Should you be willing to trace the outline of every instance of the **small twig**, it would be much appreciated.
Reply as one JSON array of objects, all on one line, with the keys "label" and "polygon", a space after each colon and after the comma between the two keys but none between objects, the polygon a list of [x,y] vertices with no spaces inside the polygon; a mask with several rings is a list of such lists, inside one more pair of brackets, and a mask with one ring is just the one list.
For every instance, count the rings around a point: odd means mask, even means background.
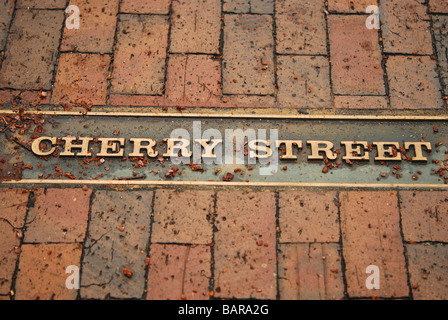
[{"label": "small twig", "polygon": [[32,149],[27,145],[18,140],[18,138],[14,137],[12,139],[13,143],[14,142],[23,148],[30,152],[32,152]]},{"label": "small twig", "polygon": [[14,230],[23,230],[25,227],[25,225],[19,228],[20,227],[15,227],[8,219],[0,217],[0,220],[4,221],[10,225]]},{"label": "small twig", "polygon": [[127,178],[120,178],[117,180],[122,181],[131,180],[146,179],[147,177],[146,175],[142,175],[142,176],[131,177]]}]

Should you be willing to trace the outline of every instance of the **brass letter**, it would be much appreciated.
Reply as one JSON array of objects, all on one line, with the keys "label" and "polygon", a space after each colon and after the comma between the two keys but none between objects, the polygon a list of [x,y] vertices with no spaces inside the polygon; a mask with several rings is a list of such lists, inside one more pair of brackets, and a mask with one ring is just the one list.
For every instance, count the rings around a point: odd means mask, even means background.
[{"label": "brass letter", "polygon": [[[271,157],[273,153],[273,152],[270,147],[270,140],[252,140],[248,142],[249,146],[250,150],[251,148],[249,155],[250,158],[267,159]],[[261,155],[254,151],[261,151],[265,153]],[[259,145],[260,143],[265,144],[265,146]]]},{"label": "brass letter", "polygon": [[280,158],[282,160],[297,160],[298,158],[297,156],[293,155],[293,145],[296,144],[299,150],[302,149],[303,145],[302,146],[302,141],[288,140],[278,140],[277,142],[277,146],[275,147],[279,148],[282,144],[285,144],[285,149],[286,153],[285,155],[281,155]]},{"label": "brass letter", "polygon": [[[204,153],[202,154],[202,158],[212,159],[216,159],[216,156],[213,151],[221,142],[222,144],[222,139],[212,139],[211,141],[204,139],[196,139],[195,142],[199,143],[204,149]],[[211,145],[209,145],[209,142],[211,142]]]},{"label": "brass letter", "polygon": [[[129,154],[129,157],[144,157],[144,155],[141,150],[146,150],[147,156],[153,158],[157,157],[158,155],[158,151],[154,151],[153,147],[157,146],[156,145],[156,141],[153,139],[132,138],[131,138],[130,141],[134,143],[134,149],[133,153]],[[148,144],[143,146],[142,144],[143,142],[147,142]]]},{"label": "brass letter", "polygon": [[[78,139],[76,137],[69,136],[67,137],[63,137],[62,140],[65,141],[65,150],[59,154],[61,155],[59,156],[78,156],[87,157],[92,155],[92,154],[89,150],[89,145],[93,138],[88,138],[84,137],[78,138],[81,142],[81,144],[74,144],[72,143]],[[79,149],[82,151],[76,154],[72,151],[74,149]]]},{"label": "brass letter", "polygon": [[[337,159],[337,154],[333,153],[331,150],[334,146],[332,142],[326,141],[307,141],[307,143],[311,145],[311,150],[312,154],[307,158],[310,160],[324,160],[324,159],[323,155],[320,155],[320,152],[325,152],[326,156],[328,160],[333,160]],[[325,145],[325,147],[320,147],[320,145]]]},{"label": "brass letter", "polygon": [[[33,153],[36,155],[41,156],[48,156],[52,154],[55,150],[56,148],[55,146],[57,142],[57,138],[55,137],[40,137],[33,141],[31,148]],[[40,150],[40,144],[44,141],[48,141],[52,143],[52,148],[50,151],[44,152]]]},{"label": "brass letter", "polygon": [[[185,139],[164,139],[164,140],[167,144],[167,152],[162,156],[167,157],[178,157],[178,152],[176,155],[175,150],[180,150],[181,152],[181,157],[186,158],[188,158],[192,156],[192,151],[188,152],[188,148],[191,142]],[[179,142],[182,144],[178,145],[175,144]]]},{"label": "brass letter", "polygon": [[[401,161],[401,153],[397,151],[399,148],[399,143],[397,142],[373,142],[373,145],[377,146],[378,151],[378,155],[375,159],[375,161]],[[393,147],[395,147],[396,154],[394,157],[394,151]],[[390,155],[387,158],[386,155]],[[388,146],[387,148],[384,146]]]},{"label": "brass letter", "polygon": [[364,141],[341,141],[341,145],[345,145],[346,154],[343,158],[343,160],[369,160],[369,152],[365,151],[364,152],[364,154],[362,154],[361,146],[363,146],[364,150],[369,149],[368,148],[368,142]]},{"label": "brass letter", "polygon": [[[125,139],[123,138],[101,138],[97,139],[101,142],[101,149],[100,153],[97,154],[98,157],[123,157],[124,153],[124,149],[121,148],[123,148],[125,143]],[[109,153],[109,151],[113,152],[114,153]]]},{"label": "brass letter", "polygon": [[414,146],[415,152],[415,157],[412,158],[412,161],[425,161],[429,160],[427,158],[423,156],[423,146],[425,146],[428,152],[431,152],[432,149],[431,144],[430,142],[405,142],[404,145],[405,149],[408,150],[409,150],[411,146]]}]

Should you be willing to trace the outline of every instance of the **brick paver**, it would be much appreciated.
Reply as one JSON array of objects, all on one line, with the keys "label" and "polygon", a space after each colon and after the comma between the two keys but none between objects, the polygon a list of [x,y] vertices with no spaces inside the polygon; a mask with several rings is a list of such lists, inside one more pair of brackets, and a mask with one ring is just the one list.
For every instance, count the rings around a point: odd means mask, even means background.
[{"label": "brick paver", "polygon": [[68,266],[80,266],[82,250],[82,246],[78,244],[27,244],[22,246],[22,251],[20,258],[19,270],[17,275],[15,297],[18,300],[75,300],[78,294],[78,290],[69,290],[66,286],[66,280],[69,275],[65,273]]},{"label": "brick paver", "polygon": [[[343,253],[346,265],[346,275],[348,295],[352,297],[406,297],[409,293],[407,282],[404,249],[400,232],[400,226],[397,193],[387,191],[377,192],[340,192],[340,198]],[[380,290],[369,290],[366,286],[367,277],[366,270],[371,264],[378,267],[380,271]]]},{"label": "brick paver", "polygon": [[[339,242],[339,223],[336,192],[321,193],[315,192],[294,192],[281,192],[279,198],[279,221],[281,234],[280,235],[280,242],[284,243],[313,242]],[[313,227],[318,225],[319,228]]]},{"label": "brick paver", "polygon": [[165,97],[160,96],[142,95],[137,95],[115,94],[110,94],[108,103],[113,106],[165,106]]},{"label": "brick paver", "polygon": [[439,70],[444,91],[444,95],[448,94],[447,84],[448,85],[448,16],[433,16],[433,22],[434,36],[439,65],[441,66]]},{"label": "brick paver", "polygon": [[437,192],[433,191],[429,192],[404,191],[400,193],[403,234],[406,241],[433,241],[448,242],[448,235],[446,231],[448,227],[448,192]]},{"label": "brick paver", "polygon": [[27,8],[38,9],[64,9],[66,8],[67,0],[17,0],[17,6],[18,8],[22,8],[29,9]]},{"label": "brick paver", "polygon": [[222,107],[229,107],[252,108],[270,108],[276,106],[276,98],[273,96],[262,96],[240,95],[227,95],[222,98]]},{"label": "brick paver", "polygon": [[339,249],[337,244],[316,244],[282,244],[279,248],[279,287],[280,299],[287,300],[339,300],[344,298],[344,285],[342,275],[341,257],[339,253]]},{"label": "brick paver", "polygon": [[235,191],[233,192],[218,192],[217,199],[217,210],[214,254],[215,260],[215,276],[216,280],[215,289],[217,296],[225,298],[254,298],[275,299],[277,290],[276,285],[276,247],[275,198],[273,193],[246,193]]},{"label": "brick paver", "polygon": [[59,243],[84,242],[89,216],[89,206],[92,190],[88,188],[86,192],[82,189],[40,189],[35,192],[35,200],[34,205],[30,210],[27,220],[27,230],[25,240],[28,243]]},{"label": "brick paver", "polygon": [[361,110],[370,109],[384,109],[388,108],[388,104],[387,97],[383,96],[335,96],[335,108],[340,109],[357,109]]},{"label": "brick paver", "polygon": [[4,49],[6,42],[8,34],[10,24],[14,8],[14,1],[12,0],[5,0],[0,3],[0,51]]},{"label": "brick paver", "polygon": [[441,87],[436,69],[436,62],[429,57],[390,56],[387,62],[387,69],[389,81],[391,108],[396,109],[436,109],[443,107],[443,102],[440,91]]},{"label": "brick paver", "polygon": [[313,57],[305,56],[283,56],[278,58],[277,62],[278,68],[278,96],[279,104],[283,107],[318,108],[331,108],[330,69],[328,59],[324,57],[317,56]]},{"label": "brick paver", "polygon": [[54,64],[56,60],[59,43],[60,31],[63,23],[64,15],[64,11],[48,10],[39,10],[35,11],[25,10],[17,10],[15,14],[15,18],[12,24],[7,46],[7,55],[0,71],[0,87],[23,89],[40,89],[49,90],[51,87],[51,81],[53,78]]},{"label": "brick paver", "polygon": [[173,10],[171,32],[171,39],[170,52],[175,53],[201,53],[218,54],[219,52],[221,29],[221,0],[182,0],[173,2]]},{"label": "brick paver", "polygon": [[378,1],[376,0],[329,0],[328,3],[328,8],[330,12],[347,13],[366,13],[367,6],[368,7],[372,5],[378,6]]},{"label": "brick paver", "polygon": [[266,95],[273,94],[275,88],[274,65],[272,25],[272,20],[271,16],[261,15],[225,15],[224,42],[224,50],[223,54],[224,62],[223,70],[224,94],[255,94]]},{"label": "brick paver", "polygon": [[413,298],[417,300],[444,300],[448,299],[448,269],[446,261],[448,260],[448,245],[408,245],[407,250],[409,265],[410,281],[412,289]]},{"label": "brick paver", "polygon": [[5,295],[9,294],[11,287],[13,274],[15,269],[18,255],[14,249],[20,245],[20,239],[17,235],[18,233],[23,233],[23,229],[13,229],[16,228],[23,228],[25,221],[25,217],[28,209],[27,206],[29,193],[20,189],[0,189],[0,204],[1,208],[0,213],[0,294]]},{"label": "brick paver", "polygon": [[224,0],[224,12],[243,13],[268,14],[272,14],[274,11],[274,0]]},{"label": "brick paver", "polygon": [[[100,191],[95,194],[91,210],[91,217],[84,251],[81,295],[81,298],[102,299],[106,297],[119,298],[143,298],[145,286],[145,261],[147,257],[147,247],[150,231],[150,223],[152,211],[151,207],[153,198],[153,192],[138,192],[122,193],[110,191]],[[133,273],[131,277],[125,275],[125,268]]]},{"label": "brick paver", "polygon": [[414,0],[405,1],[399,0],[381,0],[381,8],[380,12],[384,47],[384,51],[388,53],[423,54],[431,55],[433,52],[431,41],[430,24],[430,19],[427,13],[427,7],[422,1]]},{"label": "brick paver", "polygon": [[34,105],[49,104],[51,96],[51,91],[34,90],[11,90],[5,89],[0,91],[0,104],[12,103],[14,102],[26,105]]},{"label": "brick paver", "polygon": [[429,10],[430,12],[443,13],[448,13],[448,3],[444,0],[429,0]]},{"label": "brick paver", "polygon": [[365,16],[330,16],[328,20],[329,28],[329,34],[333,88],[334,94],[349,95],[385,95],[384,73],[382,67],[382,57],[377,30],[370,30],[365,27]]},{"label": "brick paver", "polygon": [[327,54],[326,31],[326,26],[324,11],[324,0],[312,1],[281,0],[276,2],[277,45],[276,49],[278,53],[289,54]]},{"label": "brick paver", "polygon": [[212,243],[212,226],[214,210],[214,193],[209,191],[189,191],[180,193],[169,190],[156,191],[154,211],[154,222],[151,242],[189,244],[208,244]]},{"label": "brick paver", "polygon": [[105,105],[107,96],[107,77],[111,59],[109,55],[93,54],[69,53],[61,54],[52,99],[53,104],[76,104]]},{"label": "brick paver", "polygon": [[151,14],[168,14],[170,9],[170,5],[173,0],[121,0],[120,11],[124,13],[130,13]]},{"label": "brick paver", "polygon": [[[162,16],[146,16],[122,15],[118,26],[117,41],[117,47],[114,56],[112,86],[112,92],[119,93],[157,95],[161,95],[164,88],[165,70],[166,68],[165,63],[168,40],[168,31],[169,27],[167,18]],[[132,68],[129,67],[132,62]]]},{"label": "brick paver", "polygon": [[147,299],[152,300],[206,300],[210,298],[210,294],[209,289],[210,283],[209,279],[211,275],[210,263],[211,259],[210,250],[210,246],[163,245],[154,243],[151,247],[150,265],[148,275]]},{"label": "brick paver", "polygon": [[85,52],[108,53],[112,53],[112,49],[115,35],[116,23],[119,4],[118,0],[109,1],[107,0],[71,0],[69,4],[79,7],[80,11],[80,29],[71,29],[65,28],[61,45],[61,51],[74,51]]},{"label": "brick paver", "polygon": [[166,93],[166,104],[177,106],[219,106],[222,93],[221,84],[221,66],[219,61],[208,55],[170,55],[167,74]]}]

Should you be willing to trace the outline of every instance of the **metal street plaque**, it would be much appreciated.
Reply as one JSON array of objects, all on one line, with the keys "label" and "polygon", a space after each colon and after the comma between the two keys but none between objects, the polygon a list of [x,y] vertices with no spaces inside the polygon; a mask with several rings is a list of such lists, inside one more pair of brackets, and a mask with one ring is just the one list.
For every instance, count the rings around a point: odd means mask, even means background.
[{"label": "metal street plaque", "polygon": [[1,120],[0,149],[2,183],[25,182],[40,183],[101,183],[174,184],[178,183],[203,184],[354,185],[412,185],[445,187],[448,180],[448,129],[445,121],[403,121],[308,119],[257,119],[161,117],[103,116],[30,116],[8,115]]}]

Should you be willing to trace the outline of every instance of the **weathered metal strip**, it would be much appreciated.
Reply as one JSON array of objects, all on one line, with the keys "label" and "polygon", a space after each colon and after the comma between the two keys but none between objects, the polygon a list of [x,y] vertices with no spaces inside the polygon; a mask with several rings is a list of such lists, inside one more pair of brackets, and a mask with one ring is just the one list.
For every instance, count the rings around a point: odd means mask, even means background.
[{"label": "weathered metal strip", "polygon": [[[446,121],[436,120],[418,120],[398,121],[359,119],[345,120],[323,119],[256,119],[159,117],[111,116],[98,115],[84,117],[62,116],[41,116],[46,122],[33,121],[24,134],[20,134],[23,129],[17,128],[14,133],[9,130],[0,135],[0,156],[3,161],[2,184],[18,183],[63,183],[135,185],[192,185],[317,186],[354,186],[403,187],[407,186],[445,188],[448,145],[448,130]],[[201,126],[201,134],[210,129],[220,132],[225,143],[227,129],[255,130],[258,139],[259,130],[267,130],[266,140],[271,139],[270,132],[277,131],[279,140],[302,141],[303,147],[300,151],[295,145],[293,151],[296,161],[279,161],[278,166],[273,168],[271,174],[262,173],[261,168],[267,168],[268,164],[253,164],[243,163],[178,165],[161,156],[167,152],[167,147],[163,140],[169,138],[174,129],[183,129],[190,134],[190,141],[195,140],[193,126]],[[38,136],[61,138],[70,136],[92,138],[89,149],[93,156],[85,157],[60,157],[65,146],[59,145],[57,156],[39,157],[31,151],[31,142]],[[397,142],[399,147],[404,147],[406,142],[422,142],[430,143],[432,152],[428,153],[422,148],[423,155],[428,161],[411,161],[416,156],[412,147],[403,154],[401,161],[374,161],[380,151],[374,142]],[[328,162],[310,159],[312,154],[310,141],[331,141],[338,152],[337,159]],[[345,147],[342,141],[350,141],[354,143],[367,142],[372,151],[364,150],[369,152],[369,161],[344,161]],[[156,157],[129,157],[135,150],[131,138],[154,139],[157,143],[155,150],[160,154]],[[99,138],[124,139],[123,156],[118,157],[98,156],[101,146]],[[11,171],[18,164],[25,167],[19,179],[7,176],[8,167]],[[242,146],[234,146],[237,151]],[[247,152],[251,151],[246,143]],[[279,155],[283,154],[281,146]]]}]

